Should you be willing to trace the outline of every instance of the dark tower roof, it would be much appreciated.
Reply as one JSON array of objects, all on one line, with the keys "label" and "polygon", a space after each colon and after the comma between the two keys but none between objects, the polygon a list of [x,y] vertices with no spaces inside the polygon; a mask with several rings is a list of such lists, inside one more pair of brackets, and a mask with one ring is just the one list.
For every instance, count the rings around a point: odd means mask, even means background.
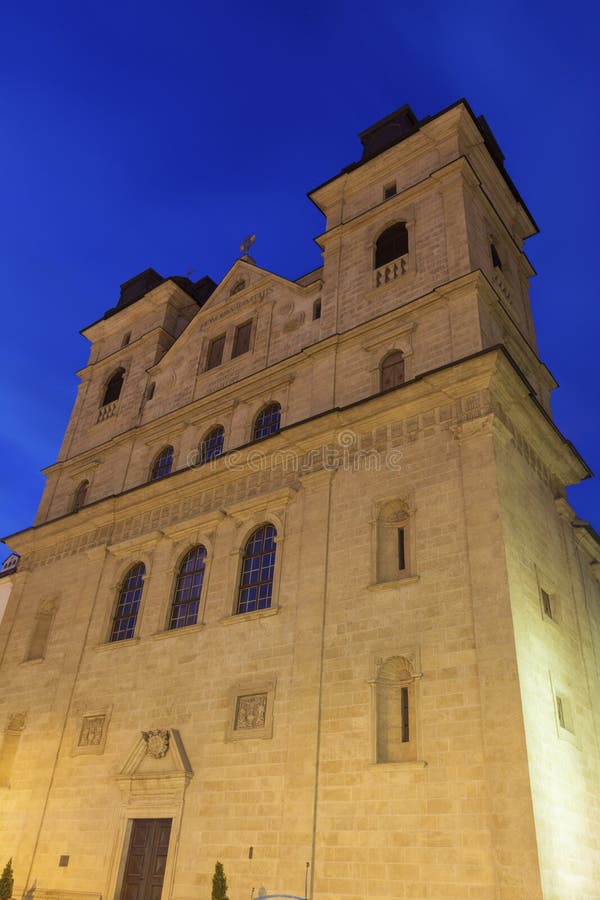
[{"label": "dark tower roof", "polygon": [[120,296],[116,305],[105,312],[103,319],[108,318],[134,303],[158,286],[169,280],[174,282],[185,291],[199,306],[203,305],[215,289],[217,285],[208,275],[193,283],[188,277],[176,275],[165,278],[152,268],[148,268],[120,285]]},{"label": "dark tower roof", "polygon": [[408,105],[405,105],[360,133],[359,137],[363,146],[363,152],[360,162],[362,163],[386,150],[418,130],[419,126],[418,119]]}]

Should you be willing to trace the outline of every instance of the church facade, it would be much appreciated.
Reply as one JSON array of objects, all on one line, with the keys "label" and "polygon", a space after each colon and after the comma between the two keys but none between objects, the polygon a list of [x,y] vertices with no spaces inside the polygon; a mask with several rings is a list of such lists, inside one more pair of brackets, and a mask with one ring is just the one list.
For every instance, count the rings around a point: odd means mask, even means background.
[{"label": "church facade", "polygon": [[294,282],[264,270],[246,253],[218,284],[145,271],[122,286],[119,302],[83,332],[92,348],[57,462],[46,470],[47,483],[34,526],[9,539],[20,558],[0,630],[0,853],[14,861],[15,895],[42,900],[194,900],[209,896],[216,861],[223,862],[231,900],[282,894],[324,900],[375,898],[562,898],[600,898],[600,702],[600,547],[597,534],[570,509],[564,488],[591,475],[585,463],[553,423],[549,399],[556,382],[538,356],[527,286],[533,270],[522,248],[537,227],[504,167],[502,154],[485,121],[461,101],[420,122],[406,106],[362,133],[363,157],[308,195],[325,216],[321,267]]}]

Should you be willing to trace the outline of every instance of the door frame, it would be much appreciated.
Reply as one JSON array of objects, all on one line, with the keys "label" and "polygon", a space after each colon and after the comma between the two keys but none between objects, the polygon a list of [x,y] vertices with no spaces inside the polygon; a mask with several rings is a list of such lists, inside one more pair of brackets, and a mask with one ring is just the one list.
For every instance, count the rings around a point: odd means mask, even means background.
[{"label": "door frame", "polygon": [[167,875],[167,867],[169,863],[169,858],[171,854],[171,847],[173,831],[173,819],[169,816],[153,816],[146,815],[138,817],[138,816],[129,819],[125,830],[125,841],[123,845],[123,850],[118,881],[116,887],[115,898],[119,897],[122,890],[127,860],[129,853],[134,822],[142,820],[162,821],[171,821],[171,826],[169,836],[169,840],[166,865],[161,892],[161,899],[164,895],[164,891]]},{"label": "door frame", "polygon": [[178,731],[171,728],[168,754],[151,760],[152,766],[146,771],[143,767],[147,748],[144,733],[135,741],[120,774],[115,779],[121,792],[121,805],[116,807],[112,828],[114,836],[107,879],[105,896],[111,900],[118,899],[122,886],[133,820],[138,819],[172,819],[172,824],[164,876],[161,900],[168,900],[172,895],[177,855],[179,846],[186,790],[193,774]]},{"label": "door frame", "polygon": [[179,841],[179,836],[181,825],[181,811],[171,811],[164,805],[148,805],[121,810],[118,831],[114,843],[109,880],[109,886],[106,896],[115,900],[119,897],[122,887],[134,820],[140,819],[171,819],[171,829],[161,896],[161,900],[167,900],[171,897],[175,870],[175,863]]}]

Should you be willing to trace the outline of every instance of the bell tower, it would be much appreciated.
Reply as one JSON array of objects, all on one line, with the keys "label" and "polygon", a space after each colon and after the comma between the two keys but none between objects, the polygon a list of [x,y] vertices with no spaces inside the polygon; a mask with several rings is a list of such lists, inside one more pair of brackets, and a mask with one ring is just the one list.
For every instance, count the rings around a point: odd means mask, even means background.
[{"label": "bell tower", "polygon": [[[37,523],[74,511],[93,499],[100,472],[96,451],[109,442],[118,441],[118,436],[136,427],[146,402],[152,399],[153,385],[148,370],[157,363],[180,335],[216,287],[207,275],[195,283],[182,276],[163,277],[150,267],[121,285],[119,301],[101,317],[81,332],[91,343],[89,362],[79,373],[78,393],[57,461],[44,471],[47,481],[36,519]],[[126,452],[124,448],[122,472],[126,471]],[[104,478],[115,476],[105,472]],[[117,484],[111,493],[120,489]]]},{"label": "bell tower", "polygon": [[412,377],[440,365],[446,365],[491,346],[503,345],[526,376],[539,402],[550,412],[549,397],[556,382],[538,358],[527,283],[534,272],[523,250],[526,239],[537,232],[536,224],[505,169],[503,155],[483,117],[477,117],[463,99],[437,115],[419,120],[407,105],[360,133],[363,151],[360,159],[308,194],[326,217],[326,231],[317,239],[324,253],[324,306],[334,306],[337,330],[342,332],[394,310],[402,310],[424,331],[436,330],[436,339],[414,357],[409,367]]}]

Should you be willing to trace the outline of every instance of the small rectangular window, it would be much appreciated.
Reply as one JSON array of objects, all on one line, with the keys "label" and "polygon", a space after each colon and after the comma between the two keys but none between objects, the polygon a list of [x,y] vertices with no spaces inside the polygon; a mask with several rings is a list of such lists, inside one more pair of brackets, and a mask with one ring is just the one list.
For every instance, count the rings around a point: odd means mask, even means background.
[{"label": "small rectangular window", "polygon": [[490,249],[493,266],[498,269],[502,270],[502,263],[497,249],[493,243],[490,244]]},{"label": "small rectangular window", "polygon": [[235,333],[232,354],[232,358],[236,357],[245,353],[249,350],[250,344],[250,340],[252,325],[251,321],[237,327]]},{"label": "small rectangular window", "polygon": [[552,619],[554,618],[552,608],[552,604],[550,595],[543,589],[540,589],[542,605],[543,612],[547,617]]},{"label": "small rectangular window", "polygon": [[320,298],[314,301],[313,308],[313,320],[321,319],[321,300]]},{"label": "small rectangular window", "polygon": [[225,335],[221,335],[211,341],[209,348],[206,369],[208,370],[218,366],[222,363],[223,352],[225,343]]},{"label": "small rectangular window", "polygon": [[556,694],[556,710],[559,727],[573,734],[575,733],[573,717],[570,701],[565,696]]},{"label": "small rectangular window", "polygon": [[565,718],[563,702],[562,698],[559,696],[557,696],[556,699],[558,720],[561,727],[565,729]]},{"label": "small rectangular window", "polygon": [[384,200],[390,199],[392,197],[396,195],[397,191],[396,183],[394,182],[389,184],[384,187]]},{"label": "small rectangular window", "polygon": [[401,572],[406,568],[405,547],[405,529],[406,528],[402,527],[398,529],[398,568]]},{"label": "small rectangular window", "polygon": [[402,743],[408,743],[410,739],[409,720],[409,692],[408,687],[401,687],[401,705]]}]

